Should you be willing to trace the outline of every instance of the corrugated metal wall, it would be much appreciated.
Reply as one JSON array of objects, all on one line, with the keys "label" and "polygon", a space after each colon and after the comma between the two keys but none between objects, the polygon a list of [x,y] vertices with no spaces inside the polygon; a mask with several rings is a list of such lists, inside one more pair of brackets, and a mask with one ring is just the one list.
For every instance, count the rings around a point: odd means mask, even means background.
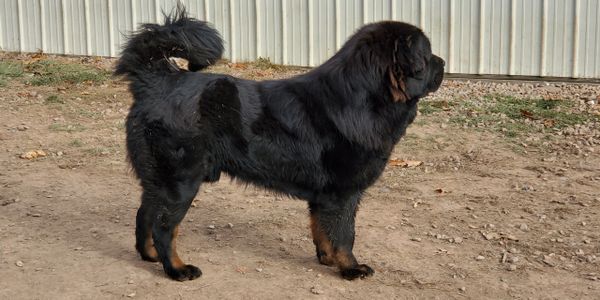
[{"label": "corrugated metal wall", "polygon": [[[600,0],[222,0],[182,0],[194,17],[213,22],[226,41],[226,57],[234,61],[247,61],[265,57],[278,64],[316,66],[331,56],[356,29],[365,23],[389,19],[405,21],[421,27],[432,40],[434,51],[446,59],[449,73],[600,78]],[[125,35],[141,23],[161,21],[161,10],[170,11],[177,0],[0,0],[0,48],[9,51],[34,52],[40,50],[49,53],[86,55],[117,56]]]}]

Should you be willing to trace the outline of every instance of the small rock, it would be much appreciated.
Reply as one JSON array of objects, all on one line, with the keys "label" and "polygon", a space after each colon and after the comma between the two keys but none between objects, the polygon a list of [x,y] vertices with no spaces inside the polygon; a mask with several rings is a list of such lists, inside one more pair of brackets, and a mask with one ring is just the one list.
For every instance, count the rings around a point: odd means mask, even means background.
[{"label": "small rock", "polygon": [[211,225],[213,224],[209,225],[206,227],[209,229],[215,229],[215,225]]},{"label": "small rock", "polygon": [[310,290],[311,292],[311,293],[319,295],[324,293],[323,292],[320,288],[319,288],[315,286],[314,286],[313,287],[312,286]]},{"label": "small rock", "polygon": [[507,266],[507,270],[510,271],[515,271],[517,268],[517,266],[513,264],[511,264]]},{"label": "small rock", "polygon": [[461,292],[466,292],[466,287],[462,286],[464,287],[460,287],[459,290]]},{"label": "small rock", "polygon": [[134,292],[127,295],[128,298],[132,298],[136,296],[136,293]]},{"label": "small rock", "polygon": [[481,255],[478,255],[475,259],[479,261],[481,261],[485,259],[485,257]]},{"label": "small rock", "polygon": [[25,125],[18,125],[17,128],[18,131],[27,131],[25,130],[29,129],[29,127]]},{"label": "small rock", "polygon": [[129,280],[128,283],[129,284],[134,284],[134,281],[133,280]]},{"label": "small rock", "polygon": [[455,237],[453,240],[453,242],[459,244],[463,242],[463,238],[459,237]]},{"label": "small rock", "polygon": [[417,237],[413,237],[415,238],[412,238],[409,240],[417,242],[421,242],[422,239]]},{"label": "small rock", "polygon": [[529,229],[528,225],[523,223],[524,224],[520,224],[519,229],[523,231],[528,231]]},{"label": "small rock", "polygon": [[23,267],[24,265],[24,263],[23,262],[19,260],[20,261],[16,261],[15,264],[17,267]]},{"label": "small rock", "polygon": [[515,256],[512,256],[508,258],[507,261],[507,262],[512,263],[517,263],[519,261],[519,257]]},{"label": "small rock", "polygon": [[41,214],[37,213],[27,213],[27,216],[36,217],[41,217]]},{"label": "small rock", "polygon": [[84,248],[80,246],[73,249],[76,251],[80,251]]},{"label": "small rock", "polygon": [[256,268],[255,270],[260,273],[261,272],[264,270],[261,268]]},{"label": "small rock", "polygon": [[551,267],[555,267],[556,266],[556,262],[554,261],[553,256],[552,254],[548,255],[544,255],[542,261],[546,264]]},{"label": "small rock", "polygon": [[227,226],[229,228],[233,228],[233,224],[232,223],[228,223]]},{"label": "small rock", "polygon": [[513,247],[514,248],[510,248],[508,251],[508,252],[513,254],[518,253],[518,250],[517,249]]},{"label": "small rock", "polygon": [[491,232],[487,233],[482,231],[480,232],[486,240],[495,240],[500,238],[500,237],[497,233]]}]

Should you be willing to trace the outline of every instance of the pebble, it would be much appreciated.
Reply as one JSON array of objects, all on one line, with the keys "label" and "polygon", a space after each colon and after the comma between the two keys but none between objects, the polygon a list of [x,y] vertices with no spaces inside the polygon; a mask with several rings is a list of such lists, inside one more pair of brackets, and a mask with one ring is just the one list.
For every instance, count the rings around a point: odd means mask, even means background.
[{"label": "pebble", "polygon": [[24,265],[24,263],[23,262],[19,260],[20,261],[16,261],[15,264],[17,267],[23,267]]},{"label": "pebble", "polygon": [[510,256],[507,260],[508,263],[517,263],[519,261],[519,257],[515,256]]},{"label": "pebble", "polygon": [[485,257],[481,255],[478,255],[475,259],[479,261],[481,261],[485,259]]},{"label": "pebble", "polygon": [[310,292],[317,295],[323,294],[323,292],[319,287],[313,286],[312,288],[311,286]]},{"label": "pebble", "polygon": [[500,238],[500,237],[497,233],[493,233],[493,232],[488,233],[481,231],[481,233],[487,241],[488,240],[495,240]]},{"label": "pebble", "polygon": [[549,266],[552,267],[556,266],[556,262],[554,261],[553,256],[552,254],[548,255],[544,255],[543,258],[543,262]]}]

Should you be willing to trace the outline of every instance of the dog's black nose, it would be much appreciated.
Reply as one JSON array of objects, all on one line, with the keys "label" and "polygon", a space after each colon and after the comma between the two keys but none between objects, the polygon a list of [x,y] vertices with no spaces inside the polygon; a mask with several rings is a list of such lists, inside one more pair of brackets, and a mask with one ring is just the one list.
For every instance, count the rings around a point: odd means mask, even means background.
[{"label": "dog's black nose", "polygon": [[443,68],[445,65],[445,61],[443,59],[436,55],[433,55],[433,59],[436,60]]}]

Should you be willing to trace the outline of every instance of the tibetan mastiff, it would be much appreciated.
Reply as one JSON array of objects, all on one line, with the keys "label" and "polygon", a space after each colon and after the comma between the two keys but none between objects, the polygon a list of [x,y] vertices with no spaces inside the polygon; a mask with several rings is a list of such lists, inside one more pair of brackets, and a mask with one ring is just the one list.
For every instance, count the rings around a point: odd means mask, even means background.
[{"label": "tibetan mastiff", "polygon": [[[318,260],[322,264],[339,268],[342,277],[348,280],[370,276],[375,272],[368,265],[359,263],[353,254],[355,235],[355,217],[362,193],[380,177],[395,145],[415,118],[419,99],[438,89],[443,79],[444,61],[432,53],[430,41],[419,28],[402,22],[386,21],[366,25],[357,31],[334,56],[320,66],[304,74],[289,79],[258,81],[240,79],[228,75],[197,72],[217,62],[223,53],[223,42],[218,32],[207,23],[188,17],[182,6],[165,18],[164,25],[146,24],[130,37],[117,64],[115,74],[125,76],[134,98],[126,123],[126,142],[129,159],[143,189],[136,221],[136,249],[144,260],[161,262],[167,275],[176,280],[192,280],[202,275],[200,269],[181,260],[176,251],[176,240],[179,226],[203,182],[215,182],[224,173],[238,180],[307,201],[310,214],[310,226]],[[172,62],[171,57],[187,58],[190,70],[180,69]]]}]

